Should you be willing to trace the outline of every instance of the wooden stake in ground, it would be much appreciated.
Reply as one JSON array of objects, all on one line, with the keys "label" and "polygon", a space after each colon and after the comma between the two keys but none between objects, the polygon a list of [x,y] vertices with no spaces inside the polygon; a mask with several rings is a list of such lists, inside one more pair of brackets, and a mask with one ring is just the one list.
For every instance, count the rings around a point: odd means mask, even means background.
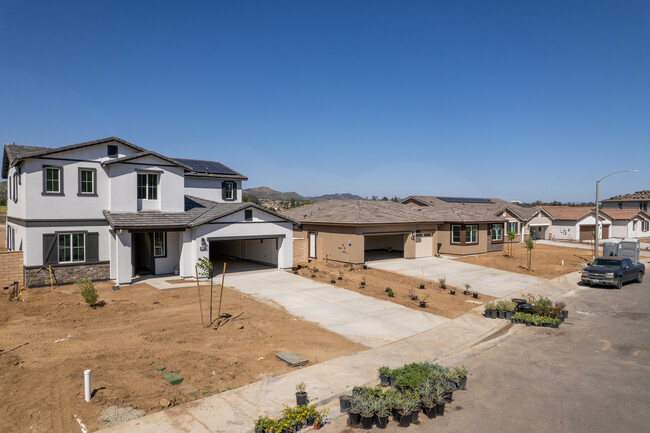
[{"label": "wooden stake in ground", "polygon": [[225,276],[226,268],[226,262],[224,262],[222,277],[222,282],[221,286],[219,303],[217,319],[220,318],[221,314],[221,309],[223,292]]},{"label": "wooden stake in ground", "polygon": [[195,272],[197,284],[198,296],[200,311],[201,317],[202,327],[205,327],[203,314],[201,301],[200,290],[200,285],[197,266],[195,266]]}]

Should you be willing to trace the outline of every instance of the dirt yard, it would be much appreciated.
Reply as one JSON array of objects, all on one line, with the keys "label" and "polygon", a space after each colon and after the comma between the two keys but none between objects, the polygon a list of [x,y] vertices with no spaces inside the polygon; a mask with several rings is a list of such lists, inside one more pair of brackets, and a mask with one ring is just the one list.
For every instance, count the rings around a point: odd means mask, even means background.
[{"label": "dirt yard", "polygon": [[[571,272],[581,270],[580,263],[590,263],[592,259],[592,251],[585,249],[562,247],[540,244],[536,244],[532,254],[532,267],[529,272],[526,268],[526,257],[527,251],[524,243],[512,243],[512,257],[508,257],[509,244],[504,245],[504,251],[454,259],[459,261],[493,268],[513,272],[551,279]],[[564,266],[561,265],[564,259]]]},{"label": "dirt yard", "polygon": [[[463,295],[463,290],[457,290],[455,296],[449,293],[449,285],[446,290],[441,289],[437,282],[425,281],[391,272],[375,269],[365,269],[360,265],[355,265],[352,271],[343,263],[314,260],[308,264],[304,263],[298,273],[305,278],[311,278],[311,274],[315,276],[314,280],[323,283],[332,284],[331,280],[335,280],[335,285],[350,290],[379,299],[393,302],[411,308],[449,318],[455,318],[485,302],[488,302],[496,298],[481,294],[478,299]],[[418,302],[423,299],[427,300],[427,308],[420,308]],[[385,291],[388,286],[394,291],[394,297],[389,297]],[[418,301],[410,300],[409,291],[418,296]],[[365,288],[359,289],[362,279],[366,282]],[[419,285],[425,283],[425,289],[419,289]],[[337,279],[342,271],[342,280]],[[314,272],[317,268],[319,272]]]},{"label": "dirt yard", "polygon": [[[71,432],[80,431],[75,415],[93,432],[100,427],[99,414],[111,405],[143,409],[147,413],[162,410],[160,399],[166,399],[175,405],[293,370],[274,356],[276,351],[293,351],[306,355],[313,364],[365,349],[362,345],[351,342],[314,324],[293,317],[277,306],[259,302],[236,291],[225,288],[222,311],[234,315],[245,313],[216,330],[201,327],[196,287],[160,291],[143,284],[112,291],[110,283],[98,283],[99,299],[107,302],[104,307],[93,309],[84,304],[78,288],[74,285],[58,287],[51,293],[48,287],[26,291],[24,302],[10,302],[8,292],[3,292],[0,313],[0,384],[0,432]],[[89,404],[83,400],[83,373],[85,369],[92,369],[92,386],[97,392]],[[177,372],[185,378],[181,385],[175,387],[163,380],[156,366],[164,366],[167,372]],[[180,387],[189,383],[200,390],[194,395],[184,394]],[[209,290],[202,288],[202,298],[207,321],[207,302]]]}]

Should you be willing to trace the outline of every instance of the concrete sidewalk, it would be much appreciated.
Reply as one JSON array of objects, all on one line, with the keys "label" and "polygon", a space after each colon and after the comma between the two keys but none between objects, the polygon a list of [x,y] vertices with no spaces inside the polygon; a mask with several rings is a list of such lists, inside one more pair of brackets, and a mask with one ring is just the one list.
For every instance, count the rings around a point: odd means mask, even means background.
[{"label": "concrete sidewalk", "polygon": [[[415,310],[392,302],[380,300],[363,294],[335,286],[316,282],[290,273],[271,269],[254,271],[226,274],[225,286],[230,287],[259,299],[275,302],[285,308],[290,314],[318,324],[326,329],[369,347],[377,347],[415,335],[446,323],[450,319],[432,314]],[[160,289],[183,287],[195,284],[191,282],[187,284],[171,284],[163,279],[151,279],[143,282]],[[220,277],[215,277],[215,284],[221,284]]]},{"label": "concrete sidewalk", "polygon": [[[251,432],[256,418],[260,415],[278,416],[284,404],[295,405],[295,384],[305,381],[311,402],[330,409],[330,417],[335,418],[339,416],[338,405],[338,395],[350,392],[354,385],[372,385],[377,383],[377,368],[383,365],[395,367],[411,362],[436,361],[468,348],[481,341],[508,324],[506,320],[492,320],[483,318],[479,313],[482,307],[423,333],[379,347],[349,355],[315,365],[166,410],[104,430],[107,433],[156,433]],[[519,297],[524,291],[544,295],[554,299],[567,296],[580,288],[577,284],[580,276],[577,272],[552,280],[545,280],[540,284],[512,294]]]},{"label": "concrete sidewalk", "polygon": [[460,262],[445,258],[429,257],[417,259],[394,259],[369,262],[367,266],[374,268],[437,282],[439,278],[444,277],[449,285],[462,289],[465,283],[469,283],[474,291],[492,296],[499,297],[507,296],[512,292],[539,284],[543,279],[537,277],[499,270],[471,264]]}]

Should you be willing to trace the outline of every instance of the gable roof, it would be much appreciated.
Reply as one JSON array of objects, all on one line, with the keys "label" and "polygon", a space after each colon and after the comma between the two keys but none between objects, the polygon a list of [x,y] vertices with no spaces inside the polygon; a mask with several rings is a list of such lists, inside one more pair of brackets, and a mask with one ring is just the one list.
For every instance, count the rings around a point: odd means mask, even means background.
[{"label": "gable roof", "polygon": [[650,200],[650,190],[643,190],[632,193],[614,196],[608,199],[602,200],[602,202],[619,201],[641,201]]},{"label": "gable roof", "polygon": [[[589,215],[595,213],[595,209],[590,207],[576,206],[543,206],[544,210],[548,212],[556,220],[561,220],[576,221],[580,220]],[[602,214],[602,210],[599,212]],[[603,217],[601,214],[601,219]]]},{"label": "gable roof", "polygon": [[201,160],[181,158],[172,158],[190,167],[191,169],[189,176],[206,177],[224,177],[238,179],[247,180],[247,177],[227,166],[217,161]]},{"label": "gable roof", "polygon": [[621,209],[623,210],[615,209],[601,209],[598,211],[613,220],[620,220],[629,221],[635,218],[639,217],[645,219],[650,220],[650,215],[641,210],[627,209]]},{"label": "gable roof", "polygon": [[126,162],[148,156],[152,156],[161,159],[174,165],[183,168],[187,171],[192,171],[191,167],[188,166],[176,160],[157,153],[153,151],[144,151],[122,157],[110,159],[102,163],[103,166]]},{"label": "gable roof", "polygon": [[5,144],[3,153],[2,174],[2,178],[6,178],[8,174],[9,166],[14,164],[17,159],[25,155],[36,152],[48,149],[44,147],[28,146],[19,145],[11,144]]},{"label": "gable roof", "polygon": [[441,215],[448,215],[446,221],[468,221],[481,222],[502,221],[502,212],[507,209],[518,218],[525,221],[531,218],[537,211],[537,209],[525,208],[504,200],[496,198],[476,198],[454,197],[424,196],[409,196],[401,202],[414,201],[425,207],[438,209],[437,213]]}]

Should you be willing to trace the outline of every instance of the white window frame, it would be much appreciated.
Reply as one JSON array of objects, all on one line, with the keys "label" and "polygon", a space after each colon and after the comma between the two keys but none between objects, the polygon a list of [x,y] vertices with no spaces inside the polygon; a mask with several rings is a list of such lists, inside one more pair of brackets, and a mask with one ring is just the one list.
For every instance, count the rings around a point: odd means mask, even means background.
[{"label": "white window frame", "polygon": [[[472,224],[465,226],[465,244],[477,244],[478,242],[478,225]],[[470,238],[468,241],[468,233]],[[469,234],[468,232],[469,229]]]},{"label": "white window frame", "polygon": [[[492,241],[503,241],[503,224],[501,223],[494,223],[496,224],[492,224]],[[497,233],[497,232],[501,233],[499,238],[495,238],[495,233]],[[500,229],[498,231],[497,229],[500,225]]]},{"label": "white window frame", "polygon": [[643,221],[642,222],[642,231],[645,232],[649,231],[650,229],[650,222],[645,220]]},{"label": "white window frame", "polygon": [[[451,228],[451,243],[454,244],[461,244],[462,242],[462,229],[461,225],[452,225]],[[454,239],[454,231],[456,227],[458,230],[458,239],[456,242]]]},{"label": "white window frame", "polygon": [[[159,187],[160,179],[158,173],[142,172],[137,172],[136,188],[137,200],[157,200],[160,195]],[[144,176],[145,182],[144,186],[145,190],[144,197],[140,197],[140,176]],[[155,190],[155,196],[156,197],[152,198],[152,190]],[[155,179],[155,182],[151,182],[152,175]]]},{"label": "white window frame", "polygon": [[[153,250],[153,254],[155,258],[166,257],[166,232],[154,232],[152,236]],[[158,252],[156,251],[158,247],[157,244],[158,241],[161,241],[161,246],[162,252]]]},{"label": "white window frame", "polygon": [[[86,251],[85,232],[70,232],[68,233],[57,233],[57,257],[58,263],[81,263],[85,262],[86,255]],[[69,237],[69,247],[65,249],[69,248],[70,260],[61,260],[61,250],[60,243],[61,237],[65,237]],[[75,248],[79,249],[79,245],[74,245],[75,235],[81,235],[83,240],[83,256],[81,259],[77,258],[76,261],[74,258]]]},{"label": "white window frame", "polygon": [[517,233],[519,229],[519,224],[516,220],[515,222],[508,222],[508,232],[512,232],[510,231]]}]

